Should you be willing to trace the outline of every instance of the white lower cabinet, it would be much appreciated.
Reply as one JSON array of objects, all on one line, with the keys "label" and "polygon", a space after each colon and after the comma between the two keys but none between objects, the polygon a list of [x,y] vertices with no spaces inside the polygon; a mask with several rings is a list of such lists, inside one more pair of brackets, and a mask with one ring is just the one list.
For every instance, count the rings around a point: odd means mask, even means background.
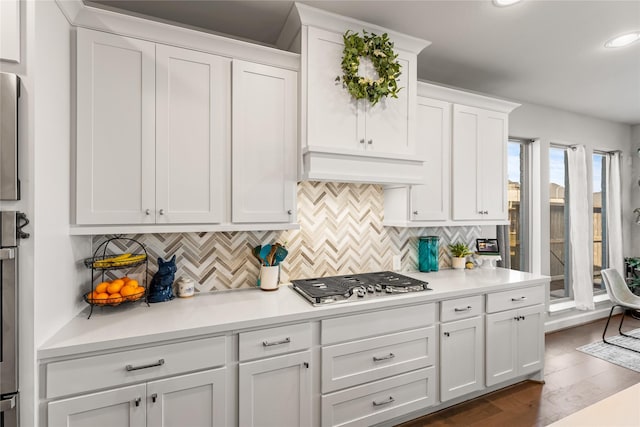
[{"label": "white lower cabinet", "polygon": [[435,373],[436,356],[435,333],[435,304],[431,303],[358,314],[350,316],[325,319],[321,321],[322,359],[321,384],[321,426],[366,426],[387,421],[430,406],[435,403],[436,378]]},{"label": "white lower cabinet", "polygon": [[487,337],[486,341],[487,351],[486,376],[486,385],[491,386],[513,378],[542,370],[544,362],[544,338],[543,305],[537,305],[516,310],[510,310],[486,315],[486,323]]},{"label": "white lower cabinet", "polygon": [[482,389],[484,374],[483,370],[484,362],[484,341],[483,320],[481,316],[441,324],[440,329],[440,398],[442,402]]},{"label": "white lower cabinet", "polygon": [[322,396],[322,405],[321,414],[323,427],[336,426],[368,426],[395,418],[433,405],[435,401],[435,367],[431,367],[413,371],[378,381]]},{"label": "white lower cabinet", "polygon": [[268,358],[239,364],[239,425],[243,427],[256,426],[271,426],[275,427],[294,426],[308,426],[312,424],[311,417],[311,374],[310,363],[311,351],[307,351]]},{"label": "white lower cabinet", "polygon": [[119,426],[142,427],[146,426],[161,427],[175,426],[210,427],[226,425],[225,368],[178,376],[161,380],[63,399],[48,404],[48,427],[106,427]]}]

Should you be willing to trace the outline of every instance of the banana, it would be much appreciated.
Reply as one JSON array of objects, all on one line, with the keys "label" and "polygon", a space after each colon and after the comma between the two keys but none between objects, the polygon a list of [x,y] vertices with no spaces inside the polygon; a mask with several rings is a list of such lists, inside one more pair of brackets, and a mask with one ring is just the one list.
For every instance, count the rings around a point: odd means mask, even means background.
[{"label": "banana", "polygon": [[135,255],[135,256],[130,253],[126,253],[121,255],[114,257],[96,261],[92,264],[94,268],[102,268],[118,266],[125,266],[146,259],[146,254]]}]

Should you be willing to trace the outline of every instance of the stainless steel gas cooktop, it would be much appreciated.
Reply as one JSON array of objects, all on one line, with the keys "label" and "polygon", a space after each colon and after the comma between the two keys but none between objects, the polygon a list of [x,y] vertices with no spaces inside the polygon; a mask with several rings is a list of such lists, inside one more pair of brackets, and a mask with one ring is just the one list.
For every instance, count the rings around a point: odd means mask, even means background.
[{"label": "stainless steel gas cooktop", "polygon": [[415,279],[390,271],[379,272],[296,280],[292,280],[293,288],[306,299],[315,306],[390,296],[396,294],[431,290],[426,282]]}]

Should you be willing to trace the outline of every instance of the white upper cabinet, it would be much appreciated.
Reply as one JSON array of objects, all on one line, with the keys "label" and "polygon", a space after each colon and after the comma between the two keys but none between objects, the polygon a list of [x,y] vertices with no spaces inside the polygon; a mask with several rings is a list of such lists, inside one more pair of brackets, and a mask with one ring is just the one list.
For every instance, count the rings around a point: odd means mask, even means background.
[{"label": "white upper cabinet", "polygon": [[[355,100],[335,77],[342,75],[341,62],[344,47],[342,34],[308,27],[308,80],[307,151],[325,151],[345,154],[378,156],[392,158],[404,158],[408,155],[415,155],[414,128],[409,126],[409,115],[415,114],[415,107],[410,104],[408,82],[415,79],[415,64],[411,62],[409,53],[400,51],[398,60],[402,67],[402,73],[397,83],[401,89],[397,98],[384,98],[374,106],[366,100]],[[359,72],[364,75],[374,75],[375,69]],[[363,61],[361,69],[367,64]]]},{"label": "white upper cabinet", "polygon": [[77,166],[76,170],[77,202],[76,223],[81,224],[137,224],[153,221],[152,216],[146,214],[146,210],[155,208],[155,44],[144,41],[78,28],[77,41]]},{"label": "white upper cabinet", "polygon": [[238,60],[233,60],[233,99],[232,192],[232,218],[234,223],[292,222],[296,207],[296,174],[297,108],[297,72]]},{"label": "white upper cabinet", "polygon": [[209,54],[162,45],[156,45],[156,201],[155,219],[157,223],[218,223],[223,221],[229,134],[230,76],[231,60]]},{"label": "white upper cabinet", "polygon": [[453,165],[452,170],[453,220],[508,220],[507,203],[507,171],[506,156],[508,137],[508,115],[503,113],[455,104],[453,116]]},{"label": "white upper cabinet", "polygon": [[421,82],[418,85],[416,150],[426,152],[426,160],[423,167],[421,184],[408,187],[388,186],[385,190],[385,225],[411,227],[442,225],[508,224],[507,197],[507,169],[508,115],[518,104]]},{"label": "white upper cabinet", "polygon": [[[390,184],[395,183],[403,184],[420,182],[424,158],[416,152],[415,136],[416,88],[417,54],[430,43],[363,22],[335,15],[297,3],[280,37],[279,46],[301,51],[300,99],[301,140],[300,169],[300,179]],[[355,100],[336,78],[343,75],[341,67],[344,46],[343,35],[348,29],[362,34],[363,30],[380,35],[388,32],[401,66],[401,74],[398,82],[401,89],[397,98],[385,97],[373,106],[367,99]],[[361,60],[359,75],[377,78],[377,74],[370,61]]]},{"label": "white upper cabinet", "polygon": [[224,210],[225,169],[229,134],[230,74],[230,60],[212,55],[79,28],[78,46],[77,224],[220,223]]},{"label": "white upper cabinet", "polygon": [[77,39],[77,89],[76,224],[75,234],[94,234],[102,232],[195,231],[290,228],[296,218],[296,154],[298,130],[297,87],[297,70],[257,63],[80,28]]}]

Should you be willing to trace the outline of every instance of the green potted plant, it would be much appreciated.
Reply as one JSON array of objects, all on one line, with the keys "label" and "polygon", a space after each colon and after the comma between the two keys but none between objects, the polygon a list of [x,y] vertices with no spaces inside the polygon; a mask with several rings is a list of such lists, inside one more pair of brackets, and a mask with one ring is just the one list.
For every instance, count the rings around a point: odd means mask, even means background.
[{"label": "green potted plant", "polygon": [[468,247],[465,243],[461,242],[457,242],[452,244],[449,244],[449,248],[451,252],[452,258],[452,267],[455,269],[465,269],[466,257],[472,254]]},{"label": "green potted plant", "polygon": [[627,284],[632,293],[636,295],[640,295],[640,276],[636,273],[640,272],[640,258],[636,257],[625,257],[625,262],[627,270]]}]

